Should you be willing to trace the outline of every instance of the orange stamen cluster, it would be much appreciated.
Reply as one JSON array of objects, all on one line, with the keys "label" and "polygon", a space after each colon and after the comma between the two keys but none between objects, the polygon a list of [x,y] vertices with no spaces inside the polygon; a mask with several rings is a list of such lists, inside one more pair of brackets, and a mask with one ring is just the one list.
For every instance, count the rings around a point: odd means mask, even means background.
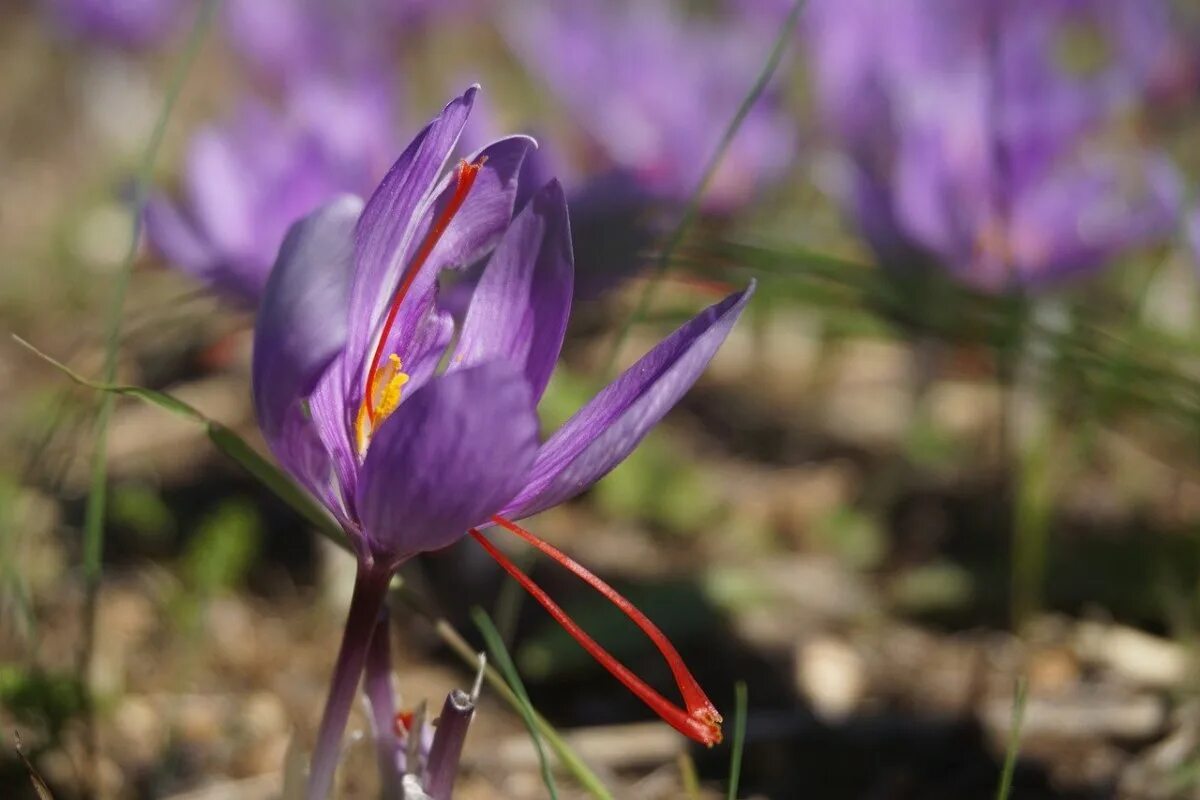
[{"label": "orange stamen cluster", "polygon": [[428,231],[407,267],[394,294],[371,359],[364,386],[363,399],[357,418],[357,432],[361,450],[374,429],[395,407],[395,403],[389,408],[386,401],[395,385],[395,374],[381,375],[381,367],[384,363],[384,352],[401,305],[419,273],[466,199],[486,158],[481,156],[475,163],[469,163],[464,159],[458,165],[455,189],[449,200]]},{"label": "orange stamen cluster", "polygon": [[658,627],[654,624],[628,600],[594,574],[562,552],[506,518],[493,516],[492,521],[523,539],[582,579],[613,603],[650,638],[667,662],[684,701],[685,709],[676,706],[630,671],[586,633],[528,576],[476,529],[471,529],[470,533],[497,563],[517,581],[590,654],[616,678],[674,728],[695,741],[710,747],[722,741],[721,716],[686,667],[677,651]]}]

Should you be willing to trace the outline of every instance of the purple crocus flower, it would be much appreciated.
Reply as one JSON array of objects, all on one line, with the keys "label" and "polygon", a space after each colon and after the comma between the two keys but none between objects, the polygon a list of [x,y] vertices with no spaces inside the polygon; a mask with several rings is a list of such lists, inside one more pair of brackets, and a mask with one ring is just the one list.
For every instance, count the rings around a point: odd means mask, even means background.
[{"label": "purple crocus flower", "polygon": [[254,101],[245,101],[234,119],[225,126],[211,126],[198,132],[191,141],[184,171],[181,203],[176,204],[161,196],[153,197],[147,207],[147,234],[151,244],[175,266],[246,305],[256,306],[285,233],[291,224],[340,193],[366,191],[384,171],[393,146],[390,87],[383,80],[370,76],[351,84],[313,78],[290,88],[283,114]]},{"label": "purple crocus flower", "polygon": [[[477,86],[452,101],[409,145],[365,206],[352,196],[332,201],[291,228],[272,270],[257,318],[253,362],[254,401],[261,428],[276,458],[337,518],[358,558],[358,578],[314,757],[309,796],[323,798],[329,789],[340,738],[386,588],[395,569],[410,557],[454,544],[469,531],[561,621],[566,616],[475,529],[497,523],[553,555],[557,552],[510,521],[554,506],[581,492],[619,463],[695,381],[748,302],[752,287],[714,305],[673,333],[594,398],[549,439],[539,444],[536,408],[559,354],[570,308],[574,270],[565,200],[558,181],[549,181],[512,217],[521,165],[534,141],[510,136],[487,146],[438,179],[472,108]],[[663,650],[684,696],[686,709],[676,708],[621,666],[570,623],[567,628],[621,680],[676,728],[704,743],[719,742],[719,715],[656,627],[625,607]],[[456,337],[454,319],[436,303],[439,271],[473,264],[491,252]],[[612,591],[560,553],[555,558],[606,592]]]},{"label": "purple crocus flower", "polygon": [[225,4],[223,16],[226,34],[235,51],[259,79],[273,86],[287,86],[319,76],[324,77],[386,72],[395,48],[397,29],[388,23],[378,0],[254,0]]},{"label": "purple crocus flower", "polygon": [[1159,69],[1156,47],[1169,31],[1158,3],[1135,0],[982,0],[968,4],[944,0],[902,0],[882,5],[865,0],[815,0],[805,24],[810,38],[818,103],[847,160],[838,192],[885,265],[902,266],[930,258],[967,282],[989,290],[1042,284],[1101,267],[1125,249],[1164,238],[1173,228],[1179,200],[1178,181],[1169,163],[1152,153],[1106,145],[1101,136],[1107,124],[1133,107]]},{"label": "purple crocus flower", "polygon": [[[646,189],[668,201],[686,198],[693,191],[724,130],[761,67],[765,44],[759,31],[731,17],[718,20],[689,19],[672,0],[617,3],[587,0],[569,3],[524,3],[508,21],[505,30],[517,53],[559,97],[609,164],[636,176]],[[782,108],[778,97],[768,91],[744,121],[705,197],[707,211],[727,211],[746,203],[793,160],[797,141],[794,117]]]},{"label": "purple crocus flower", "polygon": [[131,49],[145,48],[159,43],[177,29],[182,11],[188,4],[180,0],[43,0],[46,14],[57,27],[75,37],[97,41]]}]

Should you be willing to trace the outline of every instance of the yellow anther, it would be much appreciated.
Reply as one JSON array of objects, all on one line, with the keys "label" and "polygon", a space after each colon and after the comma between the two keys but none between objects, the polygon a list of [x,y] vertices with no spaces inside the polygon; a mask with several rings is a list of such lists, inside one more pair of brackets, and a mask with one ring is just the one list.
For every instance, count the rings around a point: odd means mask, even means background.
[{"label": "yellow anther", "polygon": [[392,413],[400,402],[403,386],[409,381],[409,376],[402,371],[402,362],[398,355],[393,353],[389,357],[387,363],[383,364],[377,374],[374,389],[374,403],[376,418],[376,423],[380,422]]},{"label": "yellow anther", "polygon": [[409,375],[402,371],[402,362],[399,355],[392,353],[386,363],[382,364],[375,375],[370,388],[374,415],[370,413],[366,402],[361,403],[356,419],[355,429],[359,456],[363,456],[377,427],[397,408],[400,402],[404,385],[409,381]]}]

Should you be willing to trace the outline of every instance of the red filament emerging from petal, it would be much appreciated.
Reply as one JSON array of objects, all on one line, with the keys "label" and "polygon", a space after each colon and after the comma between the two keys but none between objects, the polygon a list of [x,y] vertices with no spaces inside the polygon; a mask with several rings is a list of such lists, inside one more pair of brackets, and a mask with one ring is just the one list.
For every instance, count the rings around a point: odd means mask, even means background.
[{"label": "red filament emerging from petal", "polygon": [[397,738],[404,739],[412,729],[414,718],[414,713],[410,711],[401,711],[395,714],[394,721],[394,732]]},{"label": "red filament emerging from petal", "polygon": [[695,741],[710,747],[721,742],[721,716],[686,667],[677,651],[657,626],[613,588],[565,554],[509,520],[495,515],[492,520],[500,526],[522,538],[575,574],[607,598],[632,620],[653,642],[668,663],[687,708],[680,709],[635,675],[586,633],[533,581],[476,529],[471,529],[470,533],[499,565],[504,569],[591,655],[616,678],[674,728]]},{"label": "red filament emerging from petal", "polygon": [[400,306],[424,264],[435,247],[464,203],[480,169],[486,161],[486,156],[481,156],[475,163],[468,163],[465,159],[460,161],[457,168],[457,180],[455,189],[448,202],[427,233],[406,270],[398,287],[395,292],[371,360],[364,391],[364,401],[369,420],[373,424],[377,421],[374,394],[374,384],[390,332],[396,320]]}]

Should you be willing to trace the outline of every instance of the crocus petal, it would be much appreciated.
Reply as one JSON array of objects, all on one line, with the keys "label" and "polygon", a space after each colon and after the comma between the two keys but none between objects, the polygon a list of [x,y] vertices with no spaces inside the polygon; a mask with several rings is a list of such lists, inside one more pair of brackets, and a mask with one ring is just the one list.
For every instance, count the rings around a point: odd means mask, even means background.
[{"label": "crocus petal", "polygon": [[[536,144],[527,136],[513,136],[498,141],[473,154],[465,160],[473,163],[482,160],[483,164],[466,199],[442,234],[400,308],[386,351],[399,353],[402,358],[409,358],[408,344],[435,304],[437,275],[444,269],[466,266],[483,257],[503,235],[510,222],[521,164],[527,151]],[[422,240],[449,202],[455,191],[455,174],[453,170],[444,177],[430,197],[430,202],[417,211],[419,222],[411,250]]]},{"label": "crocus petal", "polygon": [[230,133],[213,128],[208,128],[197,133],[189,150],[185,164],[186,184],[190,206],[199,226],[221,252],[242,255],[252,251],[255,235],[251,224],[255,218],[248,173],[236,143]]},{"label": "crocus petal", "polygon": [[353,496],[357,480],[358,462],[354,445],[347,432],[353,426],[353,418],[346,403],[342,372],[336,359],[325,370],[307,399],[311,421],[309,427],[314,430],[331,462],[337,480],[338,494],[344,503]]},{"label": "crocus petal", "polygon": [[160,195],[154,195],[147,201],[144,218],[147,237],[154,249],[175,265],[201,280],[208,280],[211,267],[216,259],[214,251],[196,228],[171,201]]},{"label": "crocus petal", "polygon": [[524,517],[558,504],[584,490],[626,457],[649,431],[695,382],[732,328],[755,290],[753,285],[706,309],[656,346],[581,409],[539,449],[527,487],[500,513],[505,516]]},{"label": "crocus petal", "polygon": [[[401,304],[383,352],[397,354],[409,365],[417,355],[411,348],[428,316],[435,311],[437,274],[443,269],[464,266],[480,258],[499,240],[510,221],[520,167],[525,154],[535,143],[529,137],[515,136],[497,141],[470,157],[471,162],[482,161],[482,165],[465,200],[429,255]],[[366,317],[356,316],[352,306],[348,343],[343,359],[349,405],[361,402],[365,377],[382,320],[369,325]],[[450,171],[413,212],[412,231],[402,248],[404,255],[397,263],[407,264],[455,191],[455,171]],[[401,272],[397,271],[388,284],[375,287],[380,301],[385,305],[390,302]],[[360,222],[359,235],[365,235],[366,222]],[[356,285],[363,266],[356,266]]]},{"label": "crocus petal", "polygon": [[294,225],[284,240],[264,294],[255,327],[253,362],[253,390],[256,413],[267,441],[277,452],[291,414],[302,413],[301,403],[313,389],[321,375],[344,345],[346,328],[346,296],[350,280],[353,249],[353,229],[363,205],[358,198],[343,195]]},{"label": "crocus petal", "polygon": [[573,262],[566,202],[561,185],[553,179],[529,201],[512,223],[488,263],[474,293],[450,370],[501,359],[522,368],[537,400],[542,395],[560,351],[570,311],[573,286]]},{"label": "crocus petal", "polygon": [[354,261],[355,267],[350,297],[350,318],[355,321],[347,348],[354,353],[363,353],[371,341],[391,299],[390,295],[399,281],[404,268],[403,256],[413,238],[419,210],[429,194],[455,145],[468,116],[478,88],[472,85],[464,94],[450,102],[413,140],[392,167],[364,208],[356,233]]},{"label": "crocus petal", "polygon": [[359,476],[356,508],[375,557],[395,564],[419,552],[443,548],[463,536],[468,528],[487,519],[523,487],[537,448],[537,421],[530,389],[519,371],[504,362],[494,362],[436,377],[405,401],[379,428],[368,451]]}]

